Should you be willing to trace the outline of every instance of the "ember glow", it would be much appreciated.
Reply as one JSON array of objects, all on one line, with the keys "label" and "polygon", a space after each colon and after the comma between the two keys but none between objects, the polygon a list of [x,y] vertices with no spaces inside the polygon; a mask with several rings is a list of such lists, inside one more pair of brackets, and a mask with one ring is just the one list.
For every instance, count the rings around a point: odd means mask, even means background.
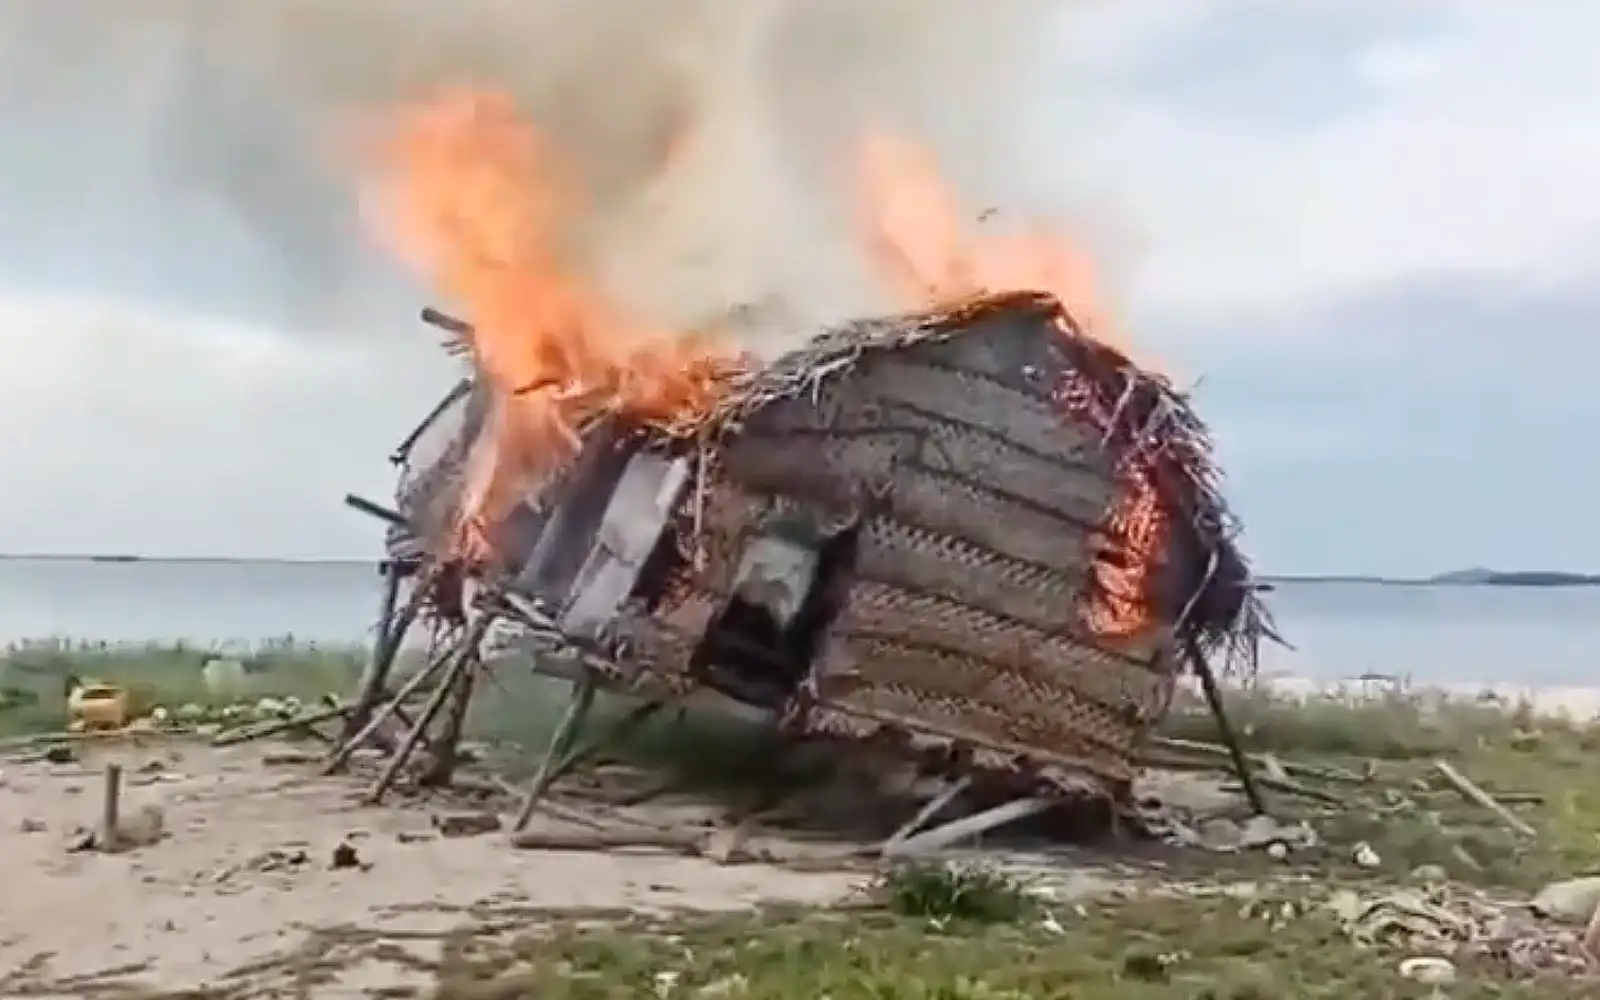
[{"label": "ember glow", "polygon": [[[710,334],[654,329],[642,324],[570,265],[564,244],[583,190],[504,94],[456,89],[398,111],[366,148],[370,218],[401,256],[467,317],[476,330],[469,345],[496,406],[470,462],[461,520],[463,556],[484,559],[495,549],[483,526],[496,524],[517,498],[577,452],[581,426],[608,411],[642,423],[691,423],[714,403],[743,362]],[[903,139],[874,134],[861,144],[857,178],[859,240],[870,261],[908,309],[932,308],[987,293],[1029,289],[1051,293],[1065,305],[1084,332],[1122,350],[1096,301],[1094,267],[1071,243],[1039,230],[1012,235],[979,234],[927,150]],[[1142,467],[1123,470],[1124,495],[1106,524],[1093,592],[1081,608],[1086,626],[1106,638],[1135,638],[1154,622],[1145,594],[1148,571],[1160,550],[1162,517],[1157,497]],[[681,134],[661,159],[665,170],[683,144]]]},{"label": "ember glow", "polygon": [[[926,149],[898,137],[875,135],[863,144],[860,163],[860,219],[863,237],[877,267],[910,308],[934,307],[973,296],[1018,290],[1049,292],[1066,307],[1080,331],[1126,355],[1130,352],[1097,298],[1095,269],[1089,256],[1057,234],[1038,229],[1016,233],[980,233],[939,171],[937,162]],[[1156,624],[1158,612],[1147,597],[1152,572],[1162,550],[1166,520],[1146,462],[1129,461],[1118,471],[1123,494],[1096,538],[1095,581],[1079,606],[1082,620],[1092,633],[1104,639],[1139,640]],[[1101,426],[1113,416],[1094,412],[1092,396],[1063,387],[1059,400],[1075,416]]]}]

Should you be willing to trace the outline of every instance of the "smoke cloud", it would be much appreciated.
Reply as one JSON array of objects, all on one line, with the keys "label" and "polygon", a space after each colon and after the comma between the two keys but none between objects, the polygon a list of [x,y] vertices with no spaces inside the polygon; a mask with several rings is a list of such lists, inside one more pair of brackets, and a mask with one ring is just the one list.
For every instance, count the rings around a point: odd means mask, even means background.
[{"label": "smoke cloud", "polygon": [[[1024,134],[1044,89],[1049,50],[1058,44],[1060,4],[1044,0],[424,0],[138,0],[0,0],[0,138],[9,159],[0,183],[2,282],[139,297],[168,305],[323,331],[368,329],[410,311],[426,296],[377,251],[358,224],[353,178],[335,140],[354,115],[420,96],[441,83],[476,83],[512,91],[535,124],[573,160],[596,206],[585,223],[602,276],[654,320],[699,324],[735,309],[751,323],[760,347],[776,347],[850,313],[882,306],[846,229],[849,202],[842,194],[850,146],[866,126],[899,129],[931,144],[974,208],[1036,211],[1042,191]],[[665,174],[660,170],[670,141],[686,129],[694,138]]]}]

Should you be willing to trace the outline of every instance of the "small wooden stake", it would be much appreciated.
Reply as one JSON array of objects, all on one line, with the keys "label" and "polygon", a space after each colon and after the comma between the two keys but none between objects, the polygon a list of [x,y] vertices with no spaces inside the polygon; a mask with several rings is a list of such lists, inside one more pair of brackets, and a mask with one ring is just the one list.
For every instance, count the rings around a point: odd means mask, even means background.
[{"label": "small wooden stake", "polygon": [[120,797],[122,778],[122,767],[115,763],[107,763],[104,774],[102,809],[99,837],[97,847],[103,851],[116,851],[120,843],[119,823],[120,819]]}]

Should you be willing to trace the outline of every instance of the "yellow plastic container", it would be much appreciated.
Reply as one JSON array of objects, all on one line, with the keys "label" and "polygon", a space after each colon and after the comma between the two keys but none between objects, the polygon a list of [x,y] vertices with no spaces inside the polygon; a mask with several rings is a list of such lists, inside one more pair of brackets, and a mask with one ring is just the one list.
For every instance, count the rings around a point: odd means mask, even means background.
[{"label": "yellow plastic container", "polygon": [[130,714],[128,692],[119,685],[96,682],[90,682],[77,687],[69,694],[68,705],[73,729],[82,731],[117,730],[124,728],[128,723]]}]

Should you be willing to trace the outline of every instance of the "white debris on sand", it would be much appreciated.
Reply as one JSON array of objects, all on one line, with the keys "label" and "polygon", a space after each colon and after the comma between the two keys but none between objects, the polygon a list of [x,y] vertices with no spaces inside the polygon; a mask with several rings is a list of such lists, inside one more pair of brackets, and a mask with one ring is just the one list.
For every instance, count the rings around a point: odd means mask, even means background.
[{"label": "white debris on sand", "polygon": [[[248,745],[222,750],[188,744],[99,747],[70,763],[8,764],[0,796],[0,877],[8,902],[0,926],[0,995],[24,988],[41,996],[42,984],[123,969],[114,979],[163,988],[190,988],[291,950],[338,927],[401,937],[421,931],[443,931],[519,908],[634,910],[732,910],[767,901],[823,904],[845,897],[862,882],[857,872],[803,872],[758,864],[723,866],[704,859],[661,855],[512,850],[499,835],[440,837],[427,809],[353,805],[353,782],[314,775],[314,767],[272,766],[265,758],[283,748]],[[69,850],[72,833],[94,825],[100,810],[101,768],[114,759],[124,767],[124,817],[158,811],[164,836],[157,842],[114,853]],[[361,995],[361,989],[418,982],[418,971],[355,957],[345,982],[318,987],[317,996]]]}]

